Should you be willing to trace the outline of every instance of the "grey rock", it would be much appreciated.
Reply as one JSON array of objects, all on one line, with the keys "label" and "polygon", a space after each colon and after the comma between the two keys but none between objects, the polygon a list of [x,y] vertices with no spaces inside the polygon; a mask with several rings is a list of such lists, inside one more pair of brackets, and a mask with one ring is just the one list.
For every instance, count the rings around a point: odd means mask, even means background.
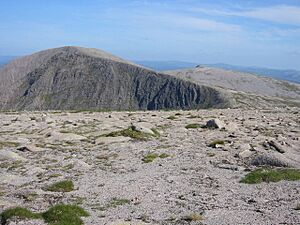
[{"label": "grey rock", "polygon": [[152,125],[148,123],[145,123],[141,122],[139,123],[135,123],[131,125],[132,129],[136,131],[146,133],[152,135],[154,135],[154,132],[150,129],[153,128],[153,125]]},{"label": "grey rock", "polygon": [[216,129],[220,129],[225,128],[226,124],[225,126],[225,123],[218,119],[211,119],[213,120],[209,120],[206,124],[206,127],[209,128]]},{"label": "grey rock", "polygon": [[26,161],[26,159],[18,154],[9,150],[0,150],[0,159],[3,160],[21,161]]}]

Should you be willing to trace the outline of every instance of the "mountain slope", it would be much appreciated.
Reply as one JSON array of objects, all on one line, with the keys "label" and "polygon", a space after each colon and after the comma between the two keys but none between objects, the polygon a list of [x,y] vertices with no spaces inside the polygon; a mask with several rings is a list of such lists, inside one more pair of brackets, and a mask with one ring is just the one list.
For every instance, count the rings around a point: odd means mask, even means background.
[{"label": "mountain slope", "polygon": [[216,68],[204,67],[199,66],[199,67],[190,69],[170,71],[166,71],[165,73],[170,74],[176,77],[185,79],[194,82],[198,84],[222,88],[231,91],[232,95],[235,96],[237,101],[246,100],[247,104],[254,106],[258,103],[263,105],[269,101],[275,103],[276,101],[282,103],[286,102],[288,104],[289,102],[298,105],[300,104],[300,85],[296,83],[286,82],[288,81],[277,80],[270,78],[258,76],[252,74],[232,71],[221,69]]},{"label": "mountain slope", "polygon": [[160,74],[109,54],[95,49],[89,49],[77,47],[64,47],[44,51],[15,60],[0,70],[0,109],[5,110],[25,110],[66,109],[101,109],[120,110],[189,109],[215,107],[227,107],[231,105],[230,101],[223,93],[216,89],[192,83],[164,74]]}]

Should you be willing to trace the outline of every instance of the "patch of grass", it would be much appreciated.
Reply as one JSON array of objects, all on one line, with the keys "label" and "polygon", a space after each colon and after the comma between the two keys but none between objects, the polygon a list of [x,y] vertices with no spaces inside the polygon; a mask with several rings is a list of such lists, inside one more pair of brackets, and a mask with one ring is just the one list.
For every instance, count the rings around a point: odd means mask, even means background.
[{"label": "patch of grass", "polygon": [[115,208],[115,207],[127,204],[130,204],[130,200],[126,199],[123,199],[113,198],[111,202],[110,202],[108,206],[111,207]]},{"label": "patch of grass", "polygon": [[4,141],[0,141],[0,149],[7,147],[12,147],[10,148],[17,147],[20,145],[20,144],[16,142]]},{"label": "patch of grass", "polygon": [[145,155],[143,159],[141,160],[145,163],[149,163],[152,162],[157,158],[160,156],[156,153],[151,153],[146,155]]},{"label": "patch of grass", "polygon": [[266,168],[268,169],[258,169],[247,174],[241,181],[242,183],[251,184],[255,184],[265,182],[278,182],[282,180],[286,180],[291,181],[300,180],[300,170],[294,169],[272,169]]},{"label": "patch of grass", "polygon": [[12,208],[6,210],[1,213],[0,216],[2,219],[1,224],[6,224],[9,219],[15,217],[17,217],[21,219],[42,219],[47,223],[50,225],[83,225],[83,222],[80,217],[86,217],[90,215],[81,207],[74,205],[70,205],[60,204],[50,208],[50,209],[45,212],[41,213],[35,213],[25,208],[20,207]]},{"label": "patch of grass", "polygon": [[200,221],[204,219],[203,218],[200,214],[194,213],[187,215],[182,218],[184,220],[190,222],[196,221]]},{"label": "patch of grass", "polygon": [[187,129],[194,129],[201,128],[201,125],[199,124],[189,124],[184,127]]},{"label": "patch of grass", "polygon": [[163,159],[163,158],[167,158],[171,155],[164,153],[160,154],[159,157]]},{"label": "patch of grass", "polygon": [[208,147],[216,148],[217,145],[225,145],[225,141],[223,140],[216,140],[212,141],[212,142],[208,144]]},{"label": "patch of grass", "polygon": [[141,160],[145,163],[149,163],[153,162],[156,158],[165,158],[169,157],[169,155],[165,153],[160,154],[160,155],[156,153],[151,153],[146,155],[145,155],[143,159]]},{"label": "patch of grass", "polygon": [[132,138],[138,140],[144,141],[148,140],[153,137],[157,137],[156,131],[158,134],[158,131],[151,130],[156,134],[154,135],[153,135],[137,131],[133,130],[132,127],[130,127],[128,128],[123,130],[112,132],[108,134],[102,135],[105,137],[114,137],[123,136]]},{"label": "patch of grass", "polygon": [[60,204],[51,208],[47,211],[44,213],[42,213],[42,216],[47,223],[51,225],[82,225],[83,223],[82,219],[79,217],[86,217],[90,215],[82,208],[78,206],[74,205],[68,205]]},{"label": "patch of grass", "polygon": [[167,118],[167,119],[172,120],[178,119],[177,118],[177,117],[173,115],[168,117]]},{"label": "patch of grass", "polygon": [[6,224],[9,219],[15,217],[17,217],[21,219],[40,219],[42,218],[41,215],[34,213],[29,210],[25,208],[19,207],[15,207],[17,208],[11,208],[4,211],[0,214],[0,215],[2,219],[2,223],[0,224]]},{"label": "patch of grass", "polygon": [[101,206],[98,204],[94,205],[93,208],[96,209],[101,210],[99,211],[104,211],[110,208],[115,208],[119,206],[126,205],[124,204],[129,204],[132,202],[128,199],[125,199],[113,198],[110,202],[103,206]]},{"label": "patch of grass", "polygon": [[68,180],[64,180],[64,181],[57,182],[51,185],[46,188],[47,191],[56,192],[70,192],[74,190],[74,185],[72,181]]}]

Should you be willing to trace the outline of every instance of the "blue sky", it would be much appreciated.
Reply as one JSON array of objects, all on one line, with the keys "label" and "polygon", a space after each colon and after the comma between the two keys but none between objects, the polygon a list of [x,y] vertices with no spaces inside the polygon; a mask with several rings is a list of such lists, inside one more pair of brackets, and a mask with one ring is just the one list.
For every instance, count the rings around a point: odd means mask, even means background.
[{"label": "blue sky", "polygon": [[68,45],[72,45],[97,48],[102,49],[127,59],[142,60],[177,60],[201,63],[216,63],[220,62],[238,65],[300,69],[300,0],[294,0],[177,0],[66,0],[2,0],[0,4],[0,55],[23,55],[44,49]]}]

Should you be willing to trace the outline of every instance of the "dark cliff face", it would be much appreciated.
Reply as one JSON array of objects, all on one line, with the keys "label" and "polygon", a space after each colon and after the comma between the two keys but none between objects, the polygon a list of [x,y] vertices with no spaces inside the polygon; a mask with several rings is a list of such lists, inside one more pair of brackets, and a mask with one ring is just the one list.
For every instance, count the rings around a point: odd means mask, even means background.
[{"label": "dark cliff face", "polygon": [[229,103],[225,97],[218,91],[213,88],[202,86],[169,76],[152,71],[126,62],[88,55],[83,52],[65,50],[59,51],[46,61],[42,63],[30,72],[23,76],[17,81],[17,85],[13,85],[12,95],[6,96],[6,101],[2,104],[1,108],[5,110],[11,109],[18,110],[39,110],[62,109],[92,109],[127,110],[146,110],[169,109],[191,109],[215,107],[216,108],[228,107]]}]

